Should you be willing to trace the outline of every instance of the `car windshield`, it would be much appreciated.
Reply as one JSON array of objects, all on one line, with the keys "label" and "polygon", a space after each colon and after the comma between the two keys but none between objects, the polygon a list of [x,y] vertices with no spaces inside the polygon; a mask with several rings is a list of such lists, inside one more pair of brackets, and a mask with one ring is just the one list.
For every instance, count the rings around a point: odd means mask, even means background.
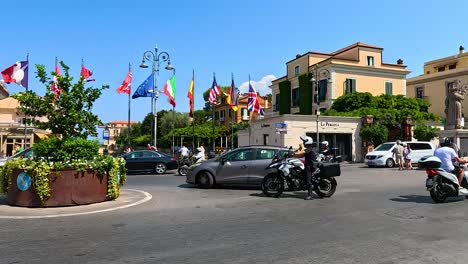
[{"label": "car windshield", "polygon": [[385,143],[378,146],[378,147],[373,150],[375,151],[387,151],[391,149],[395,144],[396,143]]}]

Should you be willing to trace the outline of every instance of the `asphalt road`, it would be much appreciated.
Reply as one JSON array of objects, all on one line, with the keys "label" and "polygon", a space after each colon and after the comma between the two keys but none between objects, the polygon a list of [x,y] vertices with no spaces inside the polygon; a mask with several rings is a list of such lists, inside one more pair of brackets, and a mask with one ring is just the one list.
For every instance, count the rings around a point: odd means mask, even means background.
[{"label": "asphalt road", "polygon": [[126,187],[146,191],[152,194],[153,200],[134,207],[100,214],[46,219],[0,219],[0,263],[339,263],[466,263],[465,249],[468,245],[468,236],[465,229],[468,218],[468,201],[453,199],[447,204],[433,204],[424,187],[425,171],[399,171],[395,169],[375,169],[363,168],[359,165],[347,165],[342,167],[342,175],[337,180],[339,185],[335,196],[325,199],[303,200],[304,192],[288,193],[279,199],[263,197],[258,189],[222,189],[200,190],[187,185],[184,178],[168,174],[162,176],[148,175],[130,175]]}]

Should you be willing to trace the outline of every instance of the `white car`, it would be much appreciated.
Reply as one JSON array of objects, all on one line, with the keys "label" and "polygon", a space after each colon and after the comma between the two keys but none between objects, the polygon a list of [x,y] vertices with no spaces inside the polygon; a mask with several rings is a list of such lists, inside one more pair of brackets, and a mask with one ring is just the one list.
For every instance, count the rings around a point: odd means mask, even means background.
[{"label": "white car", "polygon": [[[390,168],[394,166],[395,162],[392,151],[397,143],[395,142],[388,142],[380,145],[371,152],[367,153],[364,160],[365,164],[371,167],[385,166]],[[416,163],[424,156],[433,155],[434,151],[434,148],[430,142],[420,141],[408,142],[410,141],[405,141],[401,143],[409,144],[412,150],[411,155],[411,163]]]}]

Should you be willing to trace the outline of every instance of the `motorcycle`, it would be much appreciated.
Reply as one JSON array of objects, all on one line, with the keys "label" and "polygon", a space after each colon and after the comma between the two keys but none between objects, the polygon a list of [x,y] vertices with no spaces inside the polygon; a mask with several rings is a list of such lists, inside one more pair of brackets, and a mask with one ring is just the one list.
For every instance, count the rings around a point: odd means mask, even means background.
[{"label": "motorcycle", "polygon": [[186,176],[188,172],[189,167],[194,164],[198,163],[202,161],[202,159],[201,157],[195,158],[193,155],[191,158],[187,157],[183,157],[179,162],[178,170],[178,174],[181,176]]},{"label": "motorcycle", "polygon": [[[304,191],[308,189],[304,174],[305,172],[305,167],[303,161],[297,158],[293,158],[291,151],[283,156],[279,153],[273,157],[272,162],[268,165],[266,169],[276,169],[276,172],[271,173],[264,177],[261,184],[263,194],[268,197],[280,197],[285,190],[285,185],[287,185],[287,191]],[[319,162],[316,168],[312,173],[312,182],[314,191],[320,198],[330,197],[335,193],[336,189],[337,183],[334,177],[340,176],[341,172],[339,163],[321,163]]]},{"label": "motorcycle", "polygon": [[468,198],[468,172],[465,165],[460,166],[465,170],[465,174],[462,181],[461,187],[466,189],[461,189],[456,175],[455,175],[440,168],[442,162],[438,157],[432,156],[421,162],[421,167],[426,169],[427,178],[426,181],[426,188],[429,192],[432,199],[435,203],[444,203],[450,197],[462,197],[464,196]]}]

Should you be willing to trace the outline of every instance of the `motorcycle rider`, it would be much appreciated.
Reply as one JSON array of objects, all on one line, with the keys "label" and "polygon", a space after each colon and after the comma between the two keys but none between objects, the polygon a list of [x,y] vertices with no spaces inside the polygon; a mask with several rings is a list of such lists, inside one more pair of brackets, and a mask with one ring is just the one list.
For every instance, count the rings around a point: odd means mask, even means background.
[{"label": "motorcycle rider", "polygon": [[324,141],[322,142],[323,150],[322,148],[322,153],[324,156],[328,156],[332,155],[332,153],[329,147],[329,143],[328,141]]},{"label": "motorcycle rider", "polygon": [[204,152],[202,148],[203,147],[198,147],[197,149],[196,147],[195,153],[192,157],[194,158],[196,164],[197,163],[205,160],[205,158]]},{"label": "motorcycle rider", "polygon": [[442,161],[441,168],[448,172],[449,172],[457,176],[460,187],[460,189],[465,189],[461,187],[461,183],[464,176],[464,169],[459,167],[460,166],[455,166],[454,162],[459,162],[457,163],[462,164],[467,162],[463,159],[459,158],[456,152],[451,146],[452,142],[450,138],[445,137],[440,141],[440,146],[434,152],[434,156],[438,157]]},{"label": "motorcycle rider", "polygon": [[314,165],[314,161],[318,160],[317,159],[317,155],[313,150],[313,140],[312,138],[308,136],[302,135],[300,138],[302,141],[305,148],[304,150],[299,150],[294,153],[295,158],[296,157],[304,157],[305,159],[305,180],[308,186],[308,193],[306,197],[303,199],[307,200],[311,200],[312,198],[313,187],[312,182],[312,173]]}]

